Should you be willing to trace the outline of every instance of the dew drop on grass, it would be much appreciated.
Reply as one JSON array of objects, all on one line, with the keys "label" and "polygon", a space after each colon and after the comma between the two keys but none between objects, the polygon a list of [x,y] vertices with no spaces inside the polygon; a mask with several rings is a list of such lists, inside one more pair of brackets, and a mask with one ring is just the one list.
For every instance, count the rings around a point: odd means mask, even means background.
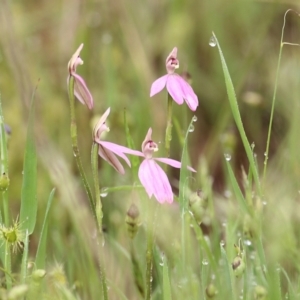
[{"label": "dew drop on grass", "polygon": [[103,198],[107,196],[108,194],[107,188],[108,189],[107,187],[103,187],[105,188],[101,188],[100,192],[100,196]]},{"label": "dew drop on grass", "polygon": [[220,246],[224,247],[225,243],[225,241],[223,240],[220,241]]},{"label": "dew drop on grass", "polygon": [[217,43],[214,36],[212,36],[209,41],[209,46],[214,47],[215,47]]},{"label": "dew drop on grass", "polygon": [[190,125],[189,130],[187,131],[192,132],[193,132],[195,128],[194,129],[194,125]]},{"label": "dew drop on grass", "polygon": [[231,155],[227,153],[225,153],[224,156],[226,160],[226,161],[230,161],[231,159]]},{"label": "dew drop on grass", "polygon": [[252,150],[254,150],[255,146],[255,143],[253,141],[251,145]]},{"label": "dew drop on grass", "polygon": [[208,265],[209,264],[208,260],[204,258],[202,261],[203,266],[204,265]]},{"label": "dew drop on grass", "polygon": [[245,240],[244,243],[246,246],[251,246],[252,244],[253,243],[249,240]]},{"label": "dew drop on grass", "polygon": [[268,202],[264,201],[261,203],[265,206],[268,204],[266,203]]},{"label": "dew drop on grass", "polygon": [[193,116],[192,121],[195,122],[198,120],[197,116]]}]

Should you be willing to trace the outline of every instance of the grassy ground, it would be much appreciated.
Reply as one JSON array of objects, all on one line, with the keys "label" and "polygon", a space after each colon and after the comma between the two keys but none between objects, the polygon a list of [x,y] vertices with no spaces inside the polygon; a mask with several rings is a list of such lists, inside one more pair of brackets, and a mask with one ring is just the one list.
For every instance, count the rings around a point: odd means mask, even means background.
[{"label": "grassy ground", "polygon": [[[12,286],[27,285],[27,299],[104,299],[100,270],[105,269],[109,299],[150,299],[146,288],[151,285],[153,299],[299,299],[299,175],[299,68],[299,46],[283,45],[279,73],[277,69],[284,14],[289,7],[300,11],[299,5],[291,1],[144,1],[24,1],[2,1],[0,5],[0,88],[4,120],[12,129],[8,142],[8,165],[10,184],[3,201],[2,218],[5,213],[5,197],[8,201],[10,220],[16,220],[20,214],[24,165],[23,161],[31,95],[37,84],[36,103],[35,137],[38,160],[37,167],[37,213],[35,229],[30,238],[27,268],[21,267],[24,251],[12,253]],[[174,46],[178,46],[179,74],[189,72],[193,88],[199,99],[199,107],[193,114],[186,105],[173,105],[174,123],[170,157],[181,161],[183,145],[187,146],[190,165],[197,170],[196,174],[184,174],[170,168],[167,173],[177,199],[172,205],[158,205],[154,199],[149,200],[134,171],[127,170],[123,177],[103,160],[99,159],[99,179],[102,190],[104,241],[99,242],[93,219],[72,151],[70,135],[70,113],[66,80],[68,74],[67,63],[80,43],[85,43],[80,57],[85,61],[78,72],[85,78],[96,103],[92,112],[76,100],[75,109],[82,162],[91,186],[93,178],[90,163],[93,123],[111,106],[108,140],[123,145],[127,145],[124,120],[124,107],[135,150],[139,149],[149,127],[153,127],[153,139],[160,147],[157,157],[163,157],[167,107],[166,93],[161,93],[153,98],[149,97],[151,83],[165,72],[165,59]],[[229,70],[237,98],[238,108],[233,110],[229,98],[218,47],[209,47],[212,30],[216,34]],[[38,267],[36,257],[50,191],[56,188],[47,221],[46,257]],[[299,43],[300,18],[295,12],[289,12],[286,18],[284,42]],[[127,211],[133,202],[138,206],[141,224],[135,238],[130,239],[125,221]],[[197,205],[204,206],[205,212],[185,213],[182,207],[197,190],[202,190],[205,200]],[[267,168],[264,176],[265,154],[277,73],[278,81]],[[236,113],[240,115],[255,162],[252,166],[235,117]],[[7,265],[2,255],[2,299],[24,299],[7,295],[6,289],[10,289],[6,273]],[[147,278],[147,249],[154,231],[151,282]],[[194,113],[197,119],[185,144],[183,140]],[[46,269],[46,275],[33,273],[37,270]],[[126,186],[117,191],[102,189]],[[259,184],[255,180],[255,169],[259,176]],[[27,270],[24,281],[21,270]],[[227,162],[223,154],[231,155]]]}]

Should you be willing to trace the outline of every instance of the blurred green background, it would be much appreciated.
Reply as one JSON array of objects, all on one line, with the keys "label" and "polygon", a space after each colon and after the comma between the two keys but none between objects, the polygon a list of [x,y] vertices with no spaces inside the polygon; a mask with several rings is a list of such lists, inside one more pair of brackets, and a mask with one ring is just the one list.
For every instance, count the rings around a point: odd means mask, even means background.
[{"label": "blurred green background", "polygon": [[[199,103],[195,130],[190,136],[189,150],[192,166],[196,168],[205,160],[216,194],[222,196],[226,190],[226,183],[223,167],[223,153],[231,152],[239,180],[241,176],[241,165],[247,166],[246,157],[231,116],[219,57],[216,48],[211,48],[208,43],[213,30],[216,34],[223,50],[236,91],[244,124],[250,143],[254,143],[258,162],[262,170],[272,100],[284,13],[289,8],[300,9],[298,1],[212,1],[146,0],[82,1],[78,0],[46,1],[8,1],[2,0],[0,4],[0,85],[5,121],[12,129],[9,145],[10,195],[12,212],[16,219],[19,206],[23,157],[29,101],[37,82],[37,125],[36,132],[39,160],[38,196],[40,217],[36,229],[39,233],[47,198],[52,187],[57,187],[56,197],[52,209],[49,236],[49,260],[65,263],[70,282],[77,280],[75,275],[85,262],[68,263],[77,260],[76,255],[69,251],[79,245],[78,252],[82,247],[81,241],[76,239],[77,235],[90,235],[91,222],[85,195],[81,187],[72,153],[69,131],[69,107],[66,82],[68,61],[81,42],[85,44],[81,56],[85,64],[76,70],[83,76],[94,98],[95,106],[92,112],[76,101],[76,109],[79,132],[79,144],[85,167],[90,177],[90,152],[92,141],[92,120],[101,115],[107,108],[111,107],[108,140],[126,145],[123,116],[125,107],[135,147],[139,149],[148,128],[153,127],[153,139],[163,147],[164,133],[166,122],[166,93],[161,93],[150,100],[149,95],[151,83],[165,73],[165,59],[174,46],[178,46],[179,73],[189,72]],[[285,46],[283,50],[269,159],[268,184],[276,208],[282,208],[282,201],[287,198],[283,211],[288,221],[295,218],[290,215],[296,202],[299,207],[299,140],[300,112],[299,47]],[[127,192],[111,194],[104,198],[105,224],[110,232],[122,241],[125,230],[123,226],[126,211],[134,196]],[[101,160],[99,167],[102,187],[133,183],[129,174],[122,178],[107,164]],[[290,13],[287,18],[284,42],[299,43],[300,21],[296,14]],[[184,133],[193,114],[185,105],[174,107],[174,116],[180,124],[180,132]],[[180,159],[181,148],[178,136],[174,129],[171,153],[172,158]],[[129,272],[119,266],[111,265],[111,273]],[[32,239],[31,247],[34,254],[38,235]],[[81,293],[87,296],[94,288],[89,286],[90,290]],[[174,173],[173,181],[175,187],[178,174]],[[274,211],[270,210],[266,218],[274,216]],[[280,187],[276,185],[279,181],[283,183]]]}]

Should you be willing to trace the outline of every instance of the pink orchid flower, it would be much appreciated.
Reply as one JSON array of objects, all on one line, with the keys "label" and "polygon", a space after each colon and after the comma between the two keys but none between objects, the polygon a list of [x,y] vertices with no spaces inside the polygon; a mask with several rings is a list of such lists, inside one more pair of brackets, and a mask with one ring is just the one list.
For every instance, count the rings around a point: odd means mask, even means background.
[{"label": "pink orchid flower", "polygon": [[82,43],[71,58],[68,64],[69,75],[67,79],[67,83],[69,86],[69,82],[72,75],[74,78],[74,94],[79,101],[83,104],[87,105],[89,109],[93,109],[93,98],[83,78],[76,73],[76,69],[78,65],[82,65],[83,63],[82,59],[80,57],[80,53],[83,47]]},{"label": "pink orchid flower", "polygon": [[129,160],[125,154],[139,155],[141,153],[138,151],[136,151],[123,146],[118,145],[110,142],[101,140],[100,138],[101,134],[105,131],[109,131],[109,126],[108,128],[106,124],[106,120],[110,112],[110,108],[109,107],[101,117],[94,129],[94,140],[99,146],[98,154],[111,165],[115,168],[116,171],[123,175],[125,172],[124,168],[117,157],[118,156],[124,159],[130,168],[131,165]]},{"label": "pink orchid flower", "polygon": [[153,82],[151,88],[150,93],[150,97],[151,97],[158,93],[166,86],[168,92],[177,104],[182,105],[184,100],[192,111],[196,111],[198,104],[198,97],[194,92],[191,86],[179,75],[175,73],[175,69],[179,68],[179,61],[177,58],[177,48],[175,47],[169,55],[166,60],[166,64],[167,74],[159,78]]},{"label": "pink orchid flower", "polygon": [[[167,164],[175,168],[181,168],[181,162],[172,159],[166,158],[152,158],[153,152],[157,152],[158,148],[156,143],[152,141],[152,130],[150,127],[145,138],[142,144],[142,152],[138,151],[135,155],[145,157],[139,168],[138,174],[139,178],[147,193],[150,199],[152,195],[161,203],[167,202],[168,203],[172,203],[174,198],[171,186],[167,176],[163,169],[156,163],[156,161]],[[189,170],[196,172],[192,167],[188,167]]]}]

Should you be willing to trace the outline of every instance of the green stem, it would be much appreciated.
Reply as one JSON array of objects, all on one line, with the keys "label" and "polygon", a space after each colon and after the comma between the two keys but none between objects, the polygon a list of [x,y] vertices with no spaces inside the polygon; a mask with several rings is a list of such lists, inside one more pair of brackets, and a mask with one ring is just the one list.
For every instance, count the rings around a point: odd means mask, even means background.
[{"label": "green stem", "polygon": [[96,208],[96,214],[98,227],[99,233],[101,236],[101,238],[103,238],[102,233],[103,235],[102,227],[102,223],[103,215],[101,198],[100,193],[100,188],[98,172],[98,152],[99,146],[97,143],[93,143],[92,148],[91,156],[92,174],[93,172],[94,189],[95,193],[94,198],[96,202],[95,204]]},{"label": "green stem", "polygon": [[101,193],[101,192],[105,193],[109,193],[119,191],[123,191],[135,189],[144,189],[144,186],[140,185],[122,185],[124,186],[109,187],[101,188],[103,189],[99,192]]},{"label": "green stem", "polygon": [[167,116],[167,123],[165,139],[165,143],[166,157],[169,157],[170,155],[170,145],[172,138],[172,108],[173,100],[169,93],[168,92]]},{"label": "green stem", "polygon": [[290,9],[288,10],[287,10],[284,16],[284,20],[282,30],[280,44],[279,55],[277,65],[276,75],[275,80],[275,84],[272,102],[271,112],[269,125],[268,132],[266,147],[264,164],[263,177],[263,185],[265,184],[265,180],[267,168],[267,163],[268,159],[270,142],[272,126],[273,122],[274,111],[276,99],[277,90],[278,84],[279,72],[282,54],[282,51],[284,44],[289,44],[283,42],[284,32],[286,20],[286,16],[289,11],[293,11],[294,10]]},{"label": "green stem", "polygon": [[[99,146],[97,143],[93,143],[92,147],[91,156],[91,161],[93,177],[94,184],[95,198],[94,198],[96,202],[95,205],[96,214],[97,222],[98,233],[97,240],[99,247],[103,247],[104,245],[104,238],[103,234],[102,225],[103,214],[101,198],[100,193],[100,188],[98,172],[98,154]],[[99,262],[100,278],[103,296],[103,299],[106,300],[108,299],[107,290],[106,277],[104,263],[103,252],[101,248],[100,248],[98,253],[99,255]]]},{"label": "green stem", "polygon": [[153,242],[154,220],[155,219],[153,206],[150,209],[150,204],[148,204],[148,208],[149,214],[148,213],[147,240],[146,261],[146,287],[145,300],[149,300],[151,299],[152,285],[152,279],[153,259]]},{"label": "green stem", "polygon": [[4,261],[5,267],[4,265],[6,272],[5,271],[6,284],[7,290],[10,290],[12,287],[11,267],[11,253],[10,246],[8,242],[6,242],[5,245],[5,257]]},{"label": "green stem", "polygon": [[75,110],[74,83],[74,77],[70,75],[69,84],[69,93],[70,109],[71,123],[70,127],[71,135],[72,146],[73,152],[75,159],[81,178],[90,203],[90,206],[94,217],[97,222],[96,210],[95,205],[89,185],[83,168],[81,160],[78,146],[77,133],[77,127],[75,115]]}]

